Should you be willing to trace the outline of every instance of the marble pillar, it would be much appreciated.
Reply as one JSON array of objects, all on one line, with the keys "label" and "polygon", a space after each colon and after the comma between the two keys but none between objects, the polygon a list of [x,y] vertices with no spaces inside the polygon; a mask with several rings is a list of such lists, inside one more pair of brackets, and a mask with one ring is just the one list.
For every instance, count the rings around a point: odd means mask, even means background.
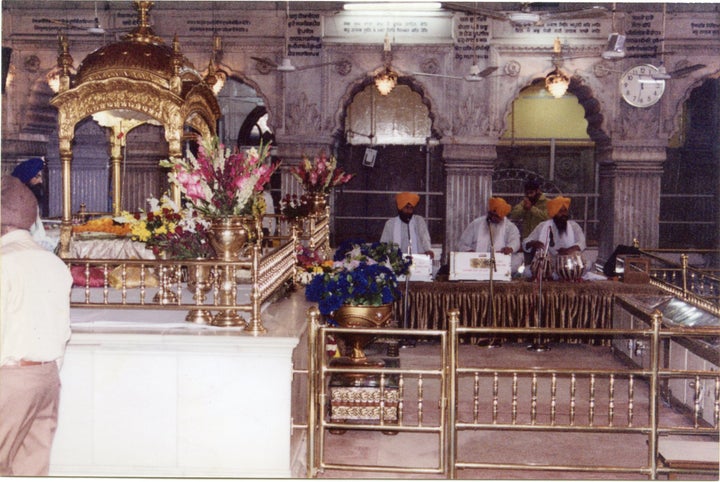
[{"label": "marble pillar", "polygon": [[659,244],[659,230],[661,179],[663,170],[662,165],[666,158],[666,147],[655,142],[633,142],[632,144],[614,145],[601,157],[599,173],[601,208],[599,212],[600,229],[599,236],[599,258],[607,259],[618,244],[631,245],[636,238],[642,248],[656,248]]},{"label": "marble pillar", "polygon": [[[457,249],[457,242],[463,231],[472,220],[486,213],[488,199],[492,194],[492,177],[496,156],[496,145],[468,145],[448,144],[443,147],[444,168],[446,176],[445,241],[443,248],[444,257],[448,258],[448,253]],[[443,259],[441,263],[447,263],[447,259]]]}]

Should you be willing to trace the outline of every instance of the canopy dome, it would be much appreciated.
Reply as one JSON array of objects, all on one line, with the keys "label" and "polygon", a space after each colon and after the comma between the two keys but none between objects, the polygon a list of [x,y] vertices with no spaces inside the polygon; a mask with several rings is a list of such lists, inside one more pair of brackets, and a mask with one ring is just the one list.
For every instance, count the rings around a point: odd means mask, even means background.
[{"label": "canopy dome", "polygon": [[163,88],[171,89],[173,76],[179,75],[184,83],[189,82],[194,85],[204,80],[191,62],[181,54],[177,40],[173,41],[173,47],[167,46],[161,38],[155,35],[148,23],[148,13],[154,2],[149,1],[139,1],[134,4],[138,10],[139,18],[138,26],[123,37],[121,41],[106,45],[87,55],[78,68],[74,80],[74,85],[78,86],[86,82],[99,81],[115,78],[153,82]]}]

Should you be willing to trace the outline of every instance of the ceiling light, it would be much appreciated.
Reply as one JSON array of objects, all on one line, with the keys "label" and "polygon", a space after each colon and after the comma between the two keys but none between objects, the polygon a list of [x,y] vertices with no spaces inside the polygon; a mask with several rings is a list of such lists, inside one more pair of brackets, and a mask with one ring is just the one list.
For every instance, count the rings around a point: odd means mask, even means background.
[{"label": "ceiling light", "polygon": [[343,5],[343,9],[347,11],[431,11],[441,10],[442,6],[440,2],[360,2],[356,3],[347,3]]},{"label": "ceiling light", "polygon": [[510,12],[508,15],[509,20],[513,23],[518,24],[534,24],[540,22],[540,15],[535,13],[523,12]]},{"label": "ceiling light", "polygon": [[564,96],[568,89],[570,80],[558,67],[555,70],[546,76],[545,82],[546,88],[551,95],[556,99]]},{"label": "ceiling light", "polygon": [[283,72],[289,72],[294,71],[296,70],[295,66],[292,65],[291,60],[289,57],[284,57],[282,60],[281,64],[277,67],[277,70]]},{"label": "ceiling light", "polygon": [[386,69],[375,76],[374,81],[376,87],[381,95],[385,96],[389,94],[394,88],[397,84],[397,74],[388,67]]}]

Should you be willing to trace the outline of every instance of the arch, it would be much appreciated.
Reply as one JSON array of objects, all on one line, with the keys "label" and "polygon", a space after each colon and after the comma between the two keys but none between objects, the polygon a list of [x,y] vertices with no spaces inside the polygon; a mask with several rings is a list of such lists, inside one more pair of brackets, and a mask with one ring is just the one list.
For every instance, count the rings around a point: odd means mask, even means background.
[{"label": "arch", "polygon": [[240,128],[237,137],[237,143],[238,147],[245,145],[255,145],[259,142],[262,142],[265,146],[269,143],[274,143],[274,136],[271,130],[260,133],[258,142],[254,141],[251,136],[253,131],[257,126],[258,122],[263,116],[267,115],[267,109],[263,106],[257,106],[249,113]]},{"label": "arch", "polygon": [[[348,108],[353,101],[356,95],[363,91],[369,85],[374,84],[373,76],[365,76],[349,84],[338,103],[338,107],[335,114],[335,124],[338,126],[333,135],[338,143],[344,138],[346,115]],[[431,125],[431,138],[436,139],[440,139],[441,135],[436,127],[436,114],[434,113],[432,100],[422,85],[412,77],[408,76],[400,76],[398,79],[398,85],[406,85],[414,92],[418,94],[423,104],[427,107]]]},{"label": "arch", "polygon": [[[601,104],[594,96],[592,89],[587,85],[578,76],[572,76],[568,88],[568,92],[574,95],[584,110],[584,117],[588,124],[587,131],[589,138],[599,146],[603,146],[610,143],[610,139],[603,127],[604,117],[601,111]],[[525,88],[545,82],[544,76],[532,79],[529,83],[519,87],[512,97],[508,99],[503,115],[500,118],[503,123],[510,113],[514,101]],[[500,134],[508,128],[503,125]]]}]

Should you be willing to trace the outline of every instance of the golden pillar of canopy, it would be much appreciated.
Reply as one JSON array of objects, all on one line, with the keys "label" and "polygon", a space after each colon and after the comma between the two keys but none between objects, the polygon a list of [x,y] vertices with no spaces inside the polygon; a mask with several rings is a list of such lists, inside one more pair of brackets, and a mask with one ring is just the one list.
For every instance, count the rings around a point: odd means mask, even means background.
[{"label": "golden pillar of canopy", "polygon": [[[60,89],[50,102],[58,111],[58,130],[63,192],[63,204],[60,255],[67,257],[72,226],[71,201],[72,186],[70,179],[72,156],[72,143],[76,124],[89,116],[109,131],[112,186],[112,203],[113,215],[119,215],[121,208],[121,154],[130,130],[142,124],[153,124],[163,127],[170,157],[181,157],[183,134],[186,126],[205,137],[214,135],[221,112],[215,95],[209,84],[182,53],[176,35],[171,46],[165,45],[162,39],[155,35],[149,24],[149,12],[155,2],[143,0],[134,0],[134,6],[138,12],[138,25],[118,42],[109,44],[87,55],[80,64],[75,75],[71,78],[72,61],[66,38],[60,37],[58,64],[60,71]],[[179,202],[180,193],[175,189],[172,196]]]}]

